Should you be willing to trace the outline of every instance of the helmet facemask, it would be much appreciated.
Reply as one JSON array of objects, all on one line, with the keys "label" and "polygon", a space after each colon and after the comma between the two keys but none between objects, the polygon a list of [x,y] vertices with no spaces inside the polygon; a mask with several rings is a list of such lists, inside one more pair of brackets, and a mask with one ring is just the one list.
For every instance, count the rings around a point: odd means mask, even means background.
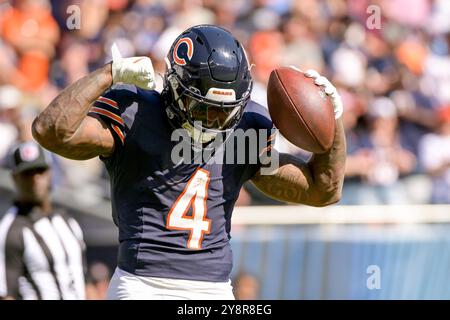
[{"label": "helmet facemask", "polygon": [[185,86],[173,69],[166,72],[166,90],[169,90],[172,97],[172,105],[171,112],[176,114],[178,119],[181,120],[180,126],[187,129],[196,142],[198,138],[203,143],[211,141],[218,134],[234,129],[241,119],[244,109],[250,98],[250,94],[252,87],[251,81],[248,89],[242,96],[242,98],[236,100],[235,95],[233,90],[215,88],[211,88],[204,97],[197,88]]}]

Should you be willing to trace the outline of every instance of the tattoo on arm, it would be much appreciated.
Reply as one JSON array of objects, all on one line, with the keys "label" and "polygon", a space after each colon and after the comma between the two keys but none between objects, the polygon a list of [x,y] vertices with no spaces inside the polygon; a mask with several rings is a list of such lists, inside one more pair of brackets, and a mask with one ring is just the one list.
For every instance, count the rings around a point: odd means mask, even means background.
[{"label": "tattoo on arm", "polygon": [[114,143],[113,137],[102,121],[86,116],[93,102],[106,90],[112,85],[111,64],[107,64],[72,84],[63,90],[47,107],[35,120],[33,124],[33,135],[38,142],[46,148],[63,156],[74,159],[86,159],[101,155],[106,155],[113,151]]},{"label": "tattoo on arm", "polygon": [[307,202],[307,192],[313,183],[313,179],[310,175],[309,169],[307,163],[289,154],[283,153],[279,155],[280,167],[273,175],[262,175],[258,173],[252,180],[256,187],[266,194],[275,199],[283,202],[302,203]]},{"label": "tattoo on arm", "polygon": [[84,160],[93,158],[100,155],[107,157],[111,154],[114,148],[114,141],[109,129],[100,117],[91,115],[83,120],[75,135],[68,141],[64,145],[55,147],[55,152],[65,157],[75,160]]},{"label": "tattoo on arm", "polygon": [[336,121],[336,129],[334,142],[332,148],[328,151],[322,154],[315,154],[307,163],[289,154],[280,154],[280,168],[272,175],[262,175],[258,174],[251,180],[260,190],[271,197],[284,202],[300,203],[315,206],[323,206],[336,202],[340,197],[342,190],[345,166],[346,152],[346,147],[344,131],[341,120]]},{"label": "tattoo on arm", "polygon": [[314,178],[316,188],[326,195],[337,195],[339,199],[341,194],[344,180],[346,157],[346,144],[345,133],[342,121],[342,117],[336,121],[335,137],[333,144],[330,150],[322,154],[314,154],[308,163],[311,173]]}]

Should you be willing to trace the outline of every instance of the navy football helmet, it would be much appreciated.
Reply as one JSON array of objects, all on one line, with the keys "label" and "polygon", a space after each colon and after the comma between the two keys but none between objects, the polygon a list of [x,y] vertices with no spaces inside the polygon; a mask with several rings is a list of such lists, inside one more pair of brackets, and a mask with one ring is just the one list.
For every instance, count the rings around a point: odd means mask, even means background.
[{"label": "navy football helmet", "polygon": [[166,60],[167,67],[164,79],[164,87],[162,93],[169,119],[178,127],[183,127],[189,131],[200,129],[203,143],[211,140],[219,133],[232,129],[239,123],[246,105],[249,100],[252,87],[252,79],[250,73],[248,60],[244,49],[231,33],[219,27],[210,25],[199,25],[188,29],[178,36],[171,47]]}]

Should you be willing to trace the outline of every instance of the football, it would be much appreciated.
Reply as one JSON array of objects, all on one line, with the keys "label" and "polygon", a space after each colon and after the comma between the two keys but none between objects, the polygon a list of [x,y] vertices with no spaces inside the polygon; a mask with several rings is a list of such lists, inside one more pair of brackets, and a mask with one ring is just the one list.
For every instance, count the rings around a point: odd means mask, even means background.
[{"label": "football", "polygon": [[283,136],[287,138],[293,144],[305,150],[315,153],[323,153],[330,149],[333,143],[335,128],[335,121],[332,103],[330,99],[321,87],[315,84],[313,79],[307,77],[300,71],[293,68],[282,67],[272,71],[269,80],[267,94],[269,112],[274,124],[279,130]]}]

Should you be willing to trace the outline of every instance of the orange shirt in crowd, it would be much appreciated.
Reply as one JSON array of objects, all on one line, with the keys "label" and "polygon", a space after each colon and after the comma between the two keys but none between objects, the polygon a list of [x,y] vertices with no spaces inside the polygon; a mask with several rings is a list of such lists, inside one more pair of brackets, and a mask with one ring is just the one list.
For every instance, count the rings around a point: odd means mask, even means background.
[{"label": "orange shirt in crowd", "polygon": [[38,2],[33,4],[33,1],[24,1],[21,6],[8,8],[0,18],[0,32],[2,39],[12,47],[17,53],[19,60],[17,64],[17,72],[11,81],[17,83],[25,90],[37,90],[47,82],[49,69],[49,62],[54,53],[55,46],[59,38],[59,28],[49,9]]}]

